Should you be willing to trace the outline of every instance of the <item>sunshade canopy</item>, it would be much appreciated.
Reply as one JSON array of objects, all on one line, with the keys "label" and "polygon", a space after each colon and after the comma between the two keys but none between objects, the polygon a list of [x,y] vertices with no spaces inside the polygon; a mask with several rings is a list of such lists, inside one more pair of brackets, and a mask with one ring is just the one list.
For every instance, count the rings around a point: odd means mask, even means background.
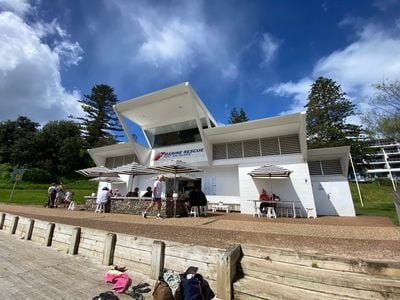
[{"label": "sunshade canopy", "polygon": [[254,170],[247,174],[255,178],[285,178],[289,177],[292,172],[292,171],[289,170],[279,166],[268,164],[265,165]]},{"label": "sunshade canopy", "polygon": [[125,181],[124,181],[118,177],[113,177],[101,176],[99,177],[98,177],[90,179],[90,181],[106,182],[109,183],[125,183]]},{"label": "sunshade canopy", "polygon": [[83,169],[77,170],[76,172],[82,175],[89,177],[110,176],[116,175],[116,173],[111,170],[110,169],[103,166],[98,166],[100,167],[94,167]]},{"label": "sunshade canopy", "polygon": [[147,168],[144,166],[135,162],[134,162],[121,166],[111,169],[113,170],[111,171],[119,174],[140,175],[149,175],[158,173],[154,170]]},{"label": "sunshade canopy", "polygon": [[155,170],[166,173],[176,174],[189,173],[196,172],[200,172],[203,170],[194,167],[182,161],[178,160],[173,160],[164,164],[157,166],[150,167],[149,169]]}]

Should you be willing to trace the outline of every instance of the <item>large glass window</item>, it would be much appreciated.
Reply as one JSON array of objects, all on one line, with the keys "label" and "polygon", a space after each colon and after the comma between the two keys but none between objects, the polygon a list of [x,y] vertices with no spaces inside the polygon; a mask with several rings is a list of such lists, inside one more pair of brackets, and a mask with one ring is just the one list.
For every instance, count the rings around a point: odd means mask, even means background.
[{"label": "large glass window", "polygon": [[[146,129],[145,133],[150,143],[153,148],[196,142],[201,142],[201,138],[197,124],[195,120],[188,121],[159,127]],[[205,119],[201,119],[203,128],[207,128]]]}]

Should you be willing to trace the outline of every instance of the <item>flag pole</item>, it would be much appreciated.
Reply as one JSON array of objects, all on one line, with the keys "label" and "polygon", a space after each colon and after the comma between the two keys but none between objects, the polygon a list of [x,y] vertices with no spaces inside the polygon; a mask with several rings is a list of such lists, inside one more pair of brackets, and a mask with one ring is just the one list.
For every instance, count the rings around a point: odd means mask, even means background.
[{"label": "flag pole", "polygon": [[354,164],[352,158],[350,151],[349,153],[349,158],[352,166],[353,172],[355,178],[356,184],[358,191],[359,196],[362,208],[363,207],[364,207],[363,201],[359,185],[357,177],[355,170]]}]

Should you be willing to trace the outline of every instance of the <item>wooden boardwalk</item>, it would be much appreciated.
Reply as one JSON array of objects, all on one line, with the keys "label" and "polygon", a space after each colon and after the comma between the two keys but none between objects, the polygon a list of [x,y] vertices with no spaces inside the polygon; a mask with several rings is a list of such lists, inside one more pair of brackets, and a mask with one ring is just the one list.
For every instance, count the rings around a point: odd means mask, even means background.
[{"label": "wooden boardwalk", "polygon": [[[1,294],[0,299],[4,300],[27,299],[33,300],[40,299],[47,299],[51,300],[60,299],[91,299],[98,294],[112,289],[112,285],[104,282],[103,275],[110,267],[103,266],[83,257],[77,256],[72,256],[54,249],[42,246],[30,241],[19,240],[16,236],[0,231],[0,288]],[[133,285],[137,284],[142,278],[135,277],[128,273],[133,280]],[[121,299],[134,299],[128,295],[116,294]],[[145,296],[149,297],[150,293]]]}]

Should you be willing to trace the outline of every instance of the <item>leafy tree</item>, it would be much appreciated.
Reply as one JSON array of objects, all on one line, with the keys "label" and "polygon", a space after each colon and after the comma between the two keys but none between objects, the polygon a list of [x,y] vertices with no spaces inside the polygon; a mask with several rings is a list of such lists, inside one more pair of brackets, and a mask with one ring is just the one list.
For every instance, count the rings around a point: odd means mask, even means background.
[{"label": "leafy tree", "polygon": [[249,121],[249,120],[246,115],[246,114],[243,109],[244,108],[240,108],[240,112],[238,113],[236,109],[237,108],[233,108],[230,114],[228,122],[229,124],[233,124],[238,123]]},{"label": "leafy tree", "polygon": [[400,139],[400,81],[393,81],[388,83],[383,82],[372,86],[376,89],[376,93],[370,100],[370,105],[374,108],[362,118],[367,126],[369,133],[374,136],[378,136],[395,139]]},{"label": "leafy tree", "polygon": [[356,162],[361,162],[369,151],[367,146],[361,138],[363,131],[360,126],[345,122],[348,117],[356,115],[355,106],[346,98],[346,94],[342,91],[341,86],[331,79],[320,77],[312,84],[311,90],[308,96],[308,102],[305,106],[307,110],[306,120],[307,124],[307,128],[308,148],[314,148],[344,146],[351,146],[351,151],[353,158]]},{"label": "leafy tree", "polygon": [[86,166],[87,162],[82,158],[81,151],[83,148],[84,142],[81,136],[79,126],[72,121],[52,121],[44,125],[39,135],[39,139],[38,148],[40,152],[40,158],[36,165],[36,166],[46,170],[55,175],[64,175],[73,173],[75,170]]},{"label": "leafy tree", "polygon": [[118,101],[113,89],[110,86],[103,84],[93,86],[90,95],[85,95],[83,99],[79,101],[87,116],[76,118],[81,121],[82,131],[88,147],[97,147],[115,143],[115,138],[111,132],[115,132],[122,131],[122,128],[114,111],[113,107]]},{"label": "leafy tree", "polygon": [[35,142],[39,124],[30,120],[24,116],[20,116],[14,121],[9,120],[0,122],[0,163],[11,163],[14,165],[22,165],[34,161],[36,155]]}]

